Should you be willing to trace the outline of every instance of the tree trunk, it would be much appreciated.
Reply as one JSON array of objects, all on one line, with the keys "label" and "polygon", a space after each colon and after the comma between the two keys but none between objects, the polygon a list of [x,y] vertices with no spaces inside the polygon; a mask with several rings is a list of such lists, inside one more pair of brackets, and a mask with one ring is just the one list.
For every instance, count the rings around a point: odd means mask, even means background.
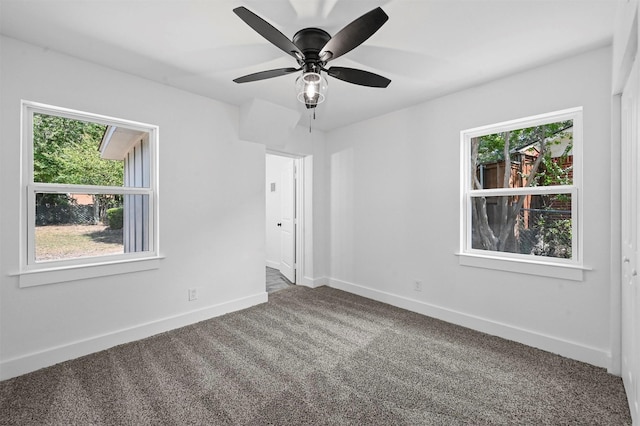
[{"label": "tree trunk", "polygon": [[[526,197],[521,194],[513,206],[510,210],[498,239],[498,250],[503,251],[505,245],[509,236],[509,229],[512,233],[515,221],[519,214]],[[524,187],[530,187],[543,160],[546,148],[545,133],[545,126],[541,125],[539,128],[539,136],[540,150],[538,156],[535,161],[525,183]]]},{"label": "tree trunk", "polygon": [[[482,247],[486,250],[496,250],[498,240],[489,225],[485,197],[472,198],[472,208],[473,220],[476,225],[473,231],[480,240]],[[471,165],[472,189],[483,189],[481,184],[477,176],[477,162],[479,142],[479,138],[471,138]]]},{"label": "tree trunk", "polygon": [[[511,233],[510,229],[506,228],[509,211],[508,197],[502,196],[500,199],[499,217],[497,222],[500,226],[496,231],[500,236],[498,243],[498,250],[503,251],[505,241],[502,240],[502,234],[507,233],[507,237]],[[511,175],[510,148],[510,130],[502,134],[504,142],[503,152],[504,162],[503,182],[502,185],[503,188],[508,188],[509,186]]]}]

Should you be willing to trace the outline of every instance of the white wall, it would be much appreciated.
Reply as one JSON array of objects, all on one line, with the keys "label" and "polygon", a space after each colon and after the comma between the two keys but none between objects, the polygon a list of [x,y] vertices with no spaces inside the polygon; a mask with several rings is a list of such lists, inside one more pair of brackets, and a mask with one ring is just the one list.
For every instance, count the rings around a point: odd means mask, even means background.
[{"label": "white wall", "polygon": [[[0,377],[4,378],[120,343],[225,312],[266,301],[264,267],[265,204],[264,200],[265,146],[238,140],[238,108],[6,38],[2,38],[0,117],[0,190],[1,210],[0,233],[2,240],[0,267]],[[160,188],[159,193],[161,266],[156,270],[19,289],[16,274],[19,267],[20,99],[159,125]],[[191,302],[186,299],[189,287],[199,287],[199,300]]]},{"label": "white wall", "polygon": [[[610,183],[611,49],[603,48],[413,107],[327,133],[326,147],[329,237],[329,275],[331,285],[601,366],[611,366],[610,325],[612,314],[610,307]],[[461,266],[455,253],[459,251],[460,157],[460,130],[577,106],[584,106],[584,264],[594,269],[584,273],[584,281],[571,281]],[[422,293],[413,290],[414,280],[424,281]]]},{"label": "white wall", "polygon": [[[265,201],[266,211],[265,220],[266,236],[266,266],[278,269],[280,268],[281,254],[281,241],[280,234],[281,228],[276,225],[281,222],[282,217],[281,208],[281,196],[283,189],[281,182],[283,170],[286,165],[295,161],[291,158],[267,154],[266,157],[266,197]],[[275,184],[275,191],[271,192],[271,184]]]}]

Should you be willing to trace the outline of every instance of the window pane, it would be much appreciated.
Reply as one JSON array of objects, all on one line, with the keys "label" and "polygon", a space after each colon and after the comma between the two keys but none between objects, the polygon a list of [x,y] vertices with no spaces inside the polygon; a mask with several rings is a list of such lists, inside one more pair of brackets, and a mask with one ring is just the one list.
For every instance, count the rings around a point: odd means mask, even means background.
[{"label": "window pane", "polygon": [[125,195],[77,193],[67,194],[37,192],[36,196],[35,229],[35,261],[61,260],[133,252],[149,251],[149,195]]},{"label": "window pane", "polygon": [[476,249],[570,259],[572,255],[572,237],[571,194],[554,194],[552,195],[532,195],[489,197],[471,197],[472,211],[472,248]]},{"label": "window pane", "polygon": [[471,185],[472,189],[513,188],[536,186],[573,185],[573,120],[568,120],[528,128],[518,129],[472,138],[470,152],[473,173]]},{"label": "window pane", "polygon": [[123,158],[113,159],[107,159],[100,150],[107,126],[99,124],[56,116],[34,113],[33,118],[33,166],[34,182],[86,185],[117,186],[122,186],[124,178],[124,163]]}]

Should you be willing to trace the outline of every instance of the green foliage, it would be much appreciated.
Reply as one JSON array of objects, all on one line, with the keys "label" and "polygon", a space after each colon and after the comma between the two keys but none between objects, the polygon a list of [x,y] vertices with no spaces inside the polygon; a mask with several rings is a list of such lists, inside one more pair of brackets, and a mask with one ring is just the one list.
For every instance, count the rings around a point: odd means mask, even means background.
[{"label": "green foliage", "polygon": [[113,230],[118,229],[122,229],[123,225],[123,207],[119,207],[115,208],[111,208],[107,210],[107,219],[109,228]]},{"label": "green foliage", "polygon": [[538,242],[531,252],[531,254],[558,258],[565,258],[570,259],[572,255],[572,226],[571,219],[558,219],[556,220],[545,218],[545,215],[541,215],[536,224],[538,228]]},{"label": "green foliage", "polygon": [[[541,126],[519,129],[515,129],[508,132],[504,132],[481,136],[478,151],[478,164],[485,164],[504,160],[504,151],[505,143],[508,143],[509,151],[512,155],[519,150],[530,146],[539,149],[541,139],[550,140],[554,143],[560,143],[561,138],[571,136],[566,130],[572,127],[572,120],[546,124]],[[506,134],[509,134],[509,140],[505,141]]]},{"label": "green foliage", "polygon": [[[487,135],[480,137],[480,143],[478,149],[478,164],[485,164],[504,160],[504,152],[505,138],[504,133],[497,133],[495,134]],[[511,139],[510,137],[509,145],[511,146]]]},{"label": "green foliage", "polygon": [[123,178],[123,165],[121,161],[105,160],[101,158],[97,150],[97,146],[90,136],[85,135],[80,144],[68,145],[63,148],[60,153],[63,166],[59,173],[59,177],[60,183],[80,184],[87,185],[118,186],[122,186]]},{"label": "green foliage", "polygon": [[[564,165],[573,146],[573,142],[571,141],[560,156],[552,158],[550,150],[546,150],[542,161],[543,166],[543,170],[536,175],[536,180],[532,185],[546,186],[555,185],[570,185],[572,182],[572,174],[573,166],[565,167]],[[562,140],[557,140],[550,142],[553,144],[560,144]],[[565,137],[571,138],[570,135]]]},{"label": "green foliage", "polygon": [[34,182],[88,185],[123,186],[123,162],[102,159],[98,150],[102,138],[106,128],[104,125],[42,114],[34,114],[33,136]]}]

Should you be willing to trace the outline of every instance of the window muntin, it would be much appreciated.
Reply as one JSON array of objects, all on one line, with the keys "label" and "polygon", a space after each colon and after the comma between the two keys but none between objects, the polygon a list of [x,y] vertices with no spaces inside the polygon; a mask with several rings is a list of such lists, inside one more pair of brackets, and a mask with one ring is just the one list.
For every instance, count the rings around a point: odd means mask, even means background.
[{"label": "window muntin", "polygon": [[463,177],[462,252],[511,259],[542,260],[546,262],[579,264],[581,255],[579,232],[579,206],[578,191],[580,184],[580,152],[582,133],[581,109],[577,108],[461,132]]},{"label": "window muntin", "polygon": [[23,269],[28,270],[63,266],[86,265],[111,261],[133,260],[157,256],[158,242],[157,227],[157,127],[144,124],[49,106],[24,101],[23,106],[23,119],[24,169],[26,222],[23,244]]}]

